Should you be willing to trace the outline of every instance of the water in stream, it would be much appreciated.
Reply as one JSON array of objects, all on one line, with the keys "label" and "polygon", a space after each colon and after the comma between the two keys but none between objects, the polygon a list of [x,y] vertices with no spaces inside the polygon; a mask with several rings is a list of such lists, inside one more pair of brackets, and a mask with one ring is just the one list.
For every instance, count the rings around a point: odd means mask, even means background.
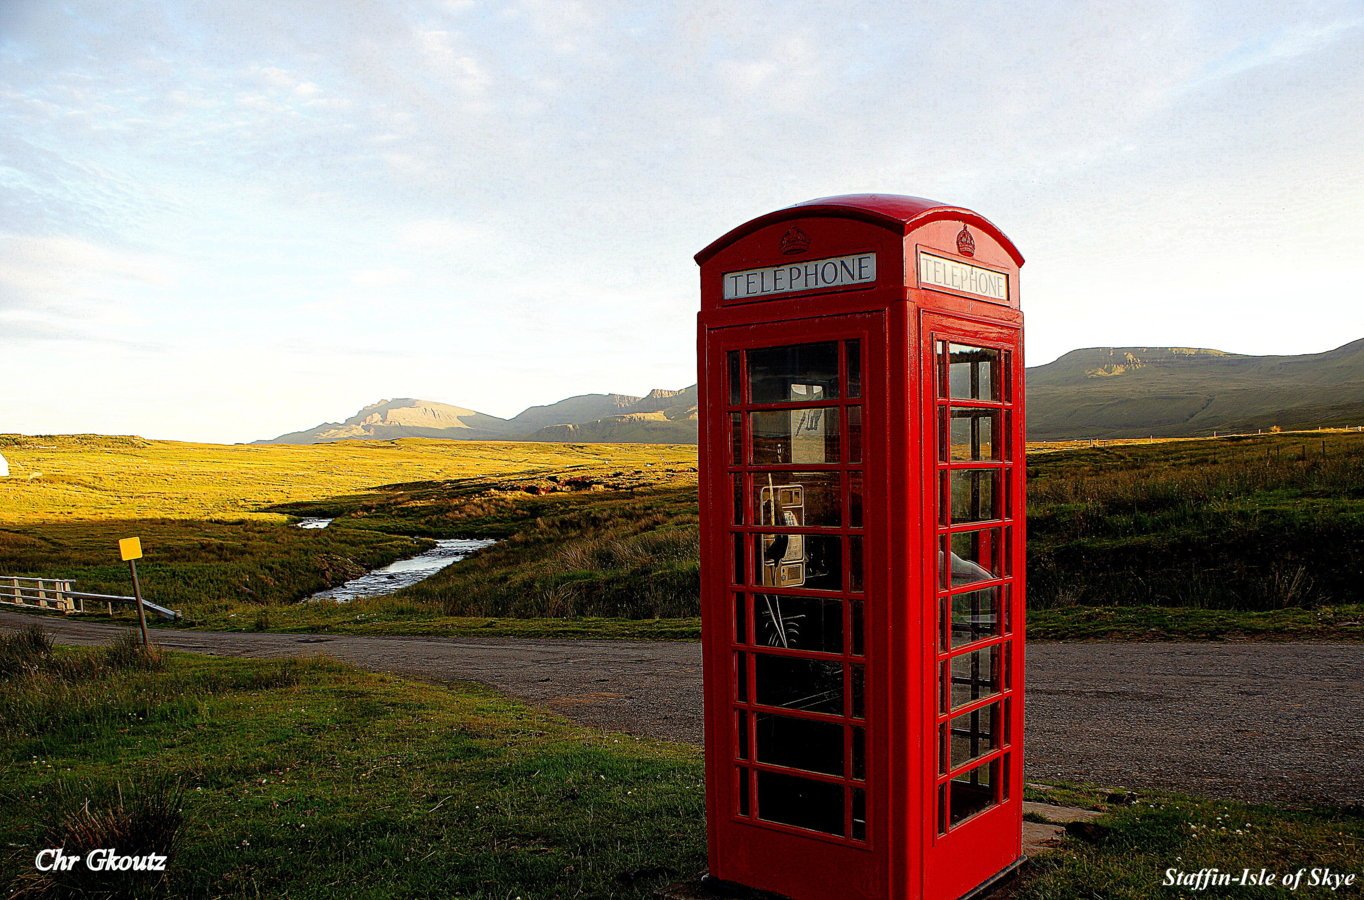
[{"label": "water in stream", "polygon": [[295,526],[299,528],[309,530],[317,530],[326,529],[334,520],[330,518],[302,518]]},{"label": "water in stream", "polygon": [[443,539],[437,541],[437,546],[415,557],[399,561],[346,582],[342,585],[315,594],[308,599],[341,602],[349,602],[360,598],[387,595],[425,579],[446,567],[463,559],[473,552],[496,542],[488,539]]}]

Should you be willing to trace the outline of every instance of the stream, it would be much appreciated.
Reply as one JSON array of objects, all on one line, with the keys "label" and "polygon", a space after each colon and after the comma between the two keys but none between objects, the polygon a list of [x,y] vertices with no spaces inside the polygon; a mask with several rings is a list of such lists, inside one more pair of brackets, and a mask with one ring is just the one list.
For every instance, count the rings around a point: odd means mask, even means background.
[{"label": "stream", "polygon": [[438,539],[437,546],[417,556],[398,561],[346,582],[342,585],[319,592],[307,599],[317,601],[349,602],[361,598],[387,595],[426,579],[442,569],[465,558],[475,551],[496,542],[490,539],[456,539]]}]

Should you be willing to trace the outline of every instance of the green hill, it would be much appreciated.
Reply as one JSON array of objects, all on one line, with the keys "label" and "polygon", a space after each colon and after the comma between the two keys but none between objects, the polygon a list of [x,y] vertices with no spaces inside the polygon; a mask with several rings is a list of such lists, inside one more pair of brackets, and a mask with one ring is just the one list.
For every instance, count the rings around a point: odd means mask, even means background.
[{"label": "green hill", "polygon": [[1328,352],[1294,356],[1252,356],[1189,348],[1092,348],[1073,351],[1048,364],[1027,370],[1028,438],[1035,440],[1142,437],[1202,436],[1220,432],[1249,432],[1278,426],[1287,429],[1364,425],[1364,340],[1358,340]]}]

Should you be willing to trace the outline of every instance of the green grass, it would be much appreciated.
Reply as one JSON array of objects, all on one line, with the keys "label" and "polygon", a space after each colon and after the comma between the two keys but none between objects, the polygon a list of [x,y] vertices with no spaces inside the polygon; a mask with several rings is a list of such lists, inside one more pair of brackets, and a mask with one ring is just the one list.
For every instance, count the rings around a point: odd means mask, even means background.
[{"label": "green grass", "polygon": [[1364,558],[1364,434],[1339,432],[1212,439],[1095,447],[1029,456],[1029,603],[1035,609],[1081,605],[1153,605],[1195,609],[1266,610],[1360,603]]},{"label": "green grass", "polygon": [[[14,888],[32,879],[32,858],[75,799],[101,804],[116,793],[147,794],[170,782],[182,792],[179,848],[171,863],[168,893],[175,896],[269,896],[650,897],[660,885],[690,878],[704,869],[703,765],[697,748],[592,731],[470,685],[438,686],[370,673],[326,660],[249,660],[166,653],[159,672],[98,649],[9,652],[0,644],[0,666],[10,660],[0,691],[0,887]],[[1161,874],[1168,866],[1291,869],[1306,865],[1352,870],[1364,852],[1364,821],[1357,810],[1286,809],[1144,792],[1131,804],[1107,803],[1106,792],[1067,784],[1029,796],[1103,809],[1098,828],[1031,862],[1013,895],[1025,898],[1142,898],[1158,895]]]},{"label": "green grass", "polygon": [[[539,618],[447,616],[431,605],[386,597],[361,600],[348,604],[312,603],[265,607],[226,606],[195,618],[188,627],[227,631],[301,632],[370,635],[411,635],[455,637],[581,638],[643,640],[698,640],[700,636],[700,617],[643,619],[595,617],[561,618]],[[133,622],[131,612],[118,614],[114,621]]]},{"label": "green grass", "polygon": [[[169,654],[164,673],[120,672],[72,680],[51,671],[0,681],[0,767],[8,773],[0,790],[0,886],[32,872],[32,857],[59,812],[59,797],[74,790],[102,797],[115,786],[175,778],[185,791],[182,845],[171,867],[170,892],[177,896],[590,896],[648,897],[657,886],[703,869],[703,790],[698,749],[590,731],[471,686],[434,686],[371,674],[327,661],[247,661]],[[91,651],[58,651],[59,658],[81,658]]]},{"label": "green grass", "polygon": [[1075,606],[1057,609],[1029,610],[1027,622],[1027,637],[1036,640],[1246,640],[1271,639],[1364,640],[1364,604],[1258,611],[1142,606]]},{"label": "green grass", "polygon": [[[1132,795],[1132,803],[1106,803],[1108,792],[1081,785],[1063,785],[1032,798],[1106,811],[1091,827],[1080,826],[1058,849],[1032,858],[1008,895],[1016,900],[1075,900],[1081,898],[1136,900],[1162,896],[1235,897],[1239,898],[1357,896],[1361,879],[1360,861],[1364,856],[1364,816],[1356,809],[1290,809],[1151,791]],[[1162,887],[1167,869],[1175,868],[1187,873],[1210,868],[1239,875],[1244,868],[1290,875],[1303,868],[1332,869],[1336,874],[1355,874],[1355,887],[1336,892],[1304,886],[1292,892],[1279,887],[1222,887],[1195,893],[1189,888]]]}]

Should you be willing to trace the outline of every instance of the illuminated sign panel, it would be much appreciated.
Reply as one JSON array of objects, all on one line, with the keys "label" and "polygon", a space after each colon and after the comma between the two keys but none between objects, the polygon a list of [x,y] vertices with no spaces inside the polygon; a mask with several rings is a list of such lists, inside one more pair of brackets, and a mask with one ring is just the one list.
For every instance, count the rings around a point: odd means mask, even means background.
[{"label": "illuminated sign panel", "polygon": [[980,297],[993,302],[1008,303],[1008,278],[1004,273],[952,259],[942,257],[920,250],[918,254],[918,265],[920,284],[925,287],[939,287]]},{"label": "illuminated sign panel", "polygon": [[874,283],[876,279],[876,253],[862,253],[852,255],[800,262],[723,274],[723,296],[725,300],[740,300],[789,293],[828,289]]}]

